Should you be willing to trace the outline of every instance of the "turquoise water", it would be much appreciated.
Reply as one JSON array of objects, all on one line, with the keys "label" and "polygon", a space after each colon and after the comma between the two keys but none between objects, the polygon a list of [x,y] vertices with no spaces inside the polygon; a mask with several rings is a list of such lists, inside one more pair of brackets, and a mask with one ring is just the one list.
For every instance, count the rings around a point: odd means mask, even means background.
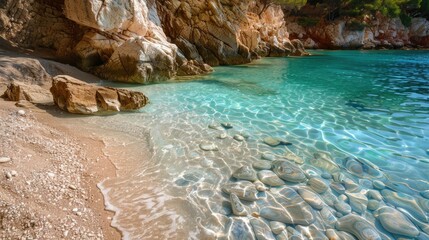
[{"label": "turquoise water", "polygon": [[[248,65],[239,66],[217,67],[214,73],[200,79],[140,86],[114,85],[144,92],[152,102],[138,113],[122,114],[103,119],[109,126],[139,138],[137,132],[144,132],[150,142],[151,161],[144,161],[125,174],[101,184],[109,206],[117,212],[113,224],[123,231],[126,238],[190,238],[201,239],[233,237],[237,220],[233,215],[229,206],[229,197],[220,190],[225,183],[237,181],[230,176],[239,166],[249,165],[260,159],[262,152],[281,156],[290,151],[305,161],[300,167],[309,177],[333,172],[315,157],[315,153],[323,153],[337,165],[340,172],[360,186],[359,191],[365,195],[372,187],[372,181],[380,179],[391,191],[405,193],[420,202],[421,192],[429,189],[429,51],[315,51],[311,57],[287,58],[265,58]],[[377,174],[357,173],[350,169],[345,161],[347,157],[357,158],[364,170],[373,169]],[[263,143],[263,139],[270,136],[284,139],[293,144],[288,146],[271,147]],[[232,123],[233,129],[221,131],[210,129],[207,125],[222,122]],[[245,203],[251,212],[257,212],[271,201],[261,201],[254,203]],[[214,143],[220,151],[206,152],[199,148],[200,143]],[[386,239],[398,238],[377,224],[377,230]],[[374,212],[367,209],[361,216],[374,223]],[[244,133],[250,137],[242,142],[232,139],[236,133]],[[318,223],[323,221],[316,216],[315,226],[323,233],[328,227]],[[429,205],[425,206],[426,201],[421,207],[427,218]],[[229,136],[223,140],[216,137],[223,131]],[[299,189],[306,183],[285,185]],[[397,207],[393,202],[381,201],[385,204]],[[335,208],[327,206],[335,215]],[[247,227],[239,227],[239,231],[245,231]],[[341,194],[331,192],[337,197]],[[328,184],[334,180],[325,180]]]}]

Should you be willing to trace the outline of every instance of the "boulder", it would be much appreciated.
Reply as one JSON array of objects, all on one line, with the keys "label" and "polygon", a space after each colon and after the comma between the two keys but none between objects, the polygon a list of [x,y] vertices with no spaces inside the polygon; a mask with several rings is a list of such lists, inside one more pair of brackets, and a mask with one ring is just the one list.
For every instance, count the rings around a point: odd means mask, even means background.
[{"label": "boulder", "polygon": [[91,114],[102,111],[112,111],[135,110],[144,106],[148,103],[148,99],[143,93],[121,89],[117,89],[92,85],[66,75],[60,75],[53,77],[52,86],[50,90],[53,96],[55,104],[61,109],[72,113],[87,114]]},{"label": "boulder", "polygon": [[53,102],[52,94],[48,90],[41,87],[37,85],[29,85],[18,81],[14,81],[8,85],[6,90],[3,96],[9,100],[14,101],[18,101],[25,100],[33,103],[42,104],[49,104]]}]

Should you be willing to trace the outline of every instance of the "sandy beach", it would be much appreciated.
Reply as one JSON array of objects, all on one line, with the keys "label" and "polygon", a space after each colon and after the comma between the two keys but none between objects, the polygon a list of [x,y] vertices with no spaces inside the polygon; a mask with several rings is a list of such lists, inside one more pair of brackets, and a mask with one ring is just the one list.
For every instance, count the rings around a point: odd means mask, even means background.
[{"label": "sandy beach", "polygon": [[108,157],[103,154],[103,142],[95,136],[89,135],[78,125],[70,124],[70,121],[60,121],[58,116],[63,113],[53,107],[38,108],[29,103],[24,107],[17,107],[14,102],[6,101],[0,98],[0,156],[7,161],[0,164],[0,239],[119,239],[121,234],[109,225],[113,213],[104,210],[103,196],[96,185],[105,178],[115,176],[115,168]]}]

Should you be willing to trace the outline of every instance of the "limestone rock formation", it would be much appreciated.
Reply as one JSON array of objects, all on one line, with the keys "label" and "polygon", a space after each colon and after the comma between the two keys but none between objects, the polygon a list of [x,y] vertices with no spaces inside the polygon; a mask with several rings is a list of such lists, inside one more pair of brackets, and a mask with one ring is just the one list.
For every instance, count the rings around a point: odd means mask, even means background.
[{"label": "limestone rock formation", "polygon": [[28,85],[22,82],[14,81],[8,85],[7,89],[3,96],[9,100],[13,101],[17,101],[24,100],[34,103],[43,104],[48,104],[53,102],[51,93],[47,90],[37,85]]},{"label": "limestone rock formation", "polygon": [[62,109],[72,113],[91,114],[101,111],[110,111],[133,110],[141,108],[148,103],[147,97],[142,93],[121,89],[117,89],[97,86],[88,84],[72,77],[65,75],[60,75],[53,78],[51,92],[53,96],[55,104]]},{"label": "limestone rock formation", "polygon": [[319,21],[318,25],[304,27],[298,24],[298,19],[294,17],[287,18],[287,27],[292,39],[298,39],[302,40],[306,48],[331,48],[336,49],[353,48],[378,48],[382,47],[389,48],[400,48],[406,46],[413,46],[429,47],[429,21],[424,18],[413,18],[410,27],[405,27],[399,18],[389,18],[378,14],[373,18],[367,17],[363,20],[350,18],[348,19],[340,19],[330,22],[323,20]]},{"label": "limestone rock formation", "polygon": [[147,0],[104,1],[100,0],[78,1],[68,0],[34,1],[14,0],[6,0],[0,6],[0,36],[18,46],[51,52],[55,57],[78,66],[82,69],[107,79],[118,81],[144,83],[164,80],[179,75],[203,74],[213,71],[210,66],[247,63],[260,56],[285,56],[306,54],[298,41],[290,42],[282,10],[279,6],[272,5],[262,12],[259,0],[233,0],[223,1],[205,0],[201,1],[191,0],[167,0],[163,1]]}]

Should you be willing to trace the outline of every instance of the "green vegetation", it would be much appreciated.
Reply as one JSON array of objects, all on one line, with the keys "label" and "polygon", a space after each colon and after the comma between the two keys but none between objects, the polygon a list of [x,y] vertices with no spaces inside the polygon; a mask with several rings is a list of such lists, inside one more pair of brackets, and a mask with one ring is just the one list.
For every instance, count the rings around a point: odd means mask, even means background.
[{"label": "green vegetation", "polygon": [[309,17],[301,17],[297,19],[298,24],[304,27],[311,27],[315,26],[319,23],[320,19],[319,18]]},{"label": "green vegetation", "polygon": [[[410,25],[412,17],[424,17],[429,18],[429,0],[260,0],[262,4],[262,8],[261,13],[272,4],[281,4],[285,9],[295,13],[306,4],[323,10],[323,14],[317,17],[331,21],[339,17],[353,17],[358,18],[367,15],[374,15],[378,13],[388,17],[400,17],[404,25]],[[306,25],[310,25],[317,24],[318,21],[314,21],[314,19],[309,19],[303,18],[302,22]],[[353,23],[350,27],[358,29],[363,26],[357,23]],[[310,15],[306,16],[305,14],[301,17],[315,17]]]}]

